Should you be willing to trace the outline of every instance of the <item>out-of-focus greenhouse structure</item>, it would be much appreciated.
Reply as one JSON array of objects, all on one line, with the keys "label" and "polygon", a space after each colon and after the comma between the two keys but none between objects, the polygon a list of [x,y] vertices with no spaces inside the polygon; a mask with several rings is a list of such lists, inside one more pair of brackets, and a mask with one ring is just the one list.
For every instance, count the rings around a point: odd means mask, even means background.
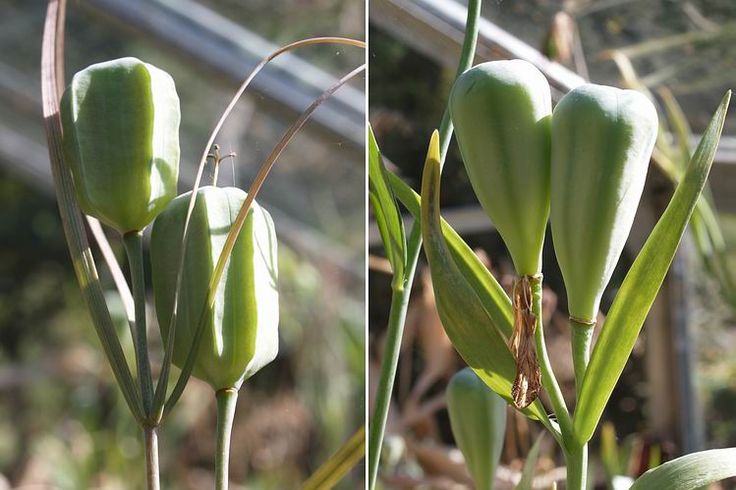
[{"label": "out-of-focus greenhouse structure", "polygon": [[[75,284],[56,209],[42,119],[39,78],[41,37],[46,1],[0,0],[0,272],[0,488],[16,485],[41,485],[45,488],[142,488],[141,449],[136,427],[119,396]],[[243,386],[234,435],[231,480],[255,488],[295,488],[363,423],[364,403],[364,159],[365,77],[358,77],[322,105],[280,158],[260,194],[258,201],[271,212],[280,241],[281,341],[279,358]],[[240,83],[262,58],[289,41],[316,36],[342,36],[364,39],[364,3],[344,0],[238,2],[234,0],[69,0],[66,41],[66,78],[91,63],[132,55],[168,71],[175,80],[181,103],[181,193],[191,188],[199,159],[211,130]],[[330,46],[311,47],[280,57],[256,78],[216,139],[223,152],[238,155],[222,164],[218,184],[247,188],[261,164],[286,129],[324,90],[364,61],[361,49]],[[205,384],[194,379],[162,432],[161,455],[165,488],[212,488],[211,470],[214,439],[214,400]],[[150,333],[154,370],[160,362],[160,342],[155,325]],[[342,483],[346,489],[363,484],[361,467]],[[104,265],[101,276],[115,302],[115,289]],[[126,328],[120,327],[125,346],[131,348]],[[212,168],[205,170],[204,184],[212,179]],[[119,238],[108,234],[114,247],[120,247]]]},{"label": "out-of-focus greenhouse structure", "polygon": [[[484,1],[475,63],[497,59],[521,58],[535,64],[549,80],[554,103],[570,89],[586,81],[624,87],[630,68],[638,75],[637,80],[662,102],[664,85],[680,104],[693,131],[692,149],[727,88],[733,88],[736,53],[733,47],[736,4],[729,1],[570,0],[566,2],[527,0],[516,2]],[[733,411],[736,401],[736,347],[735,310],[727,302],[719,284],[705,268],[691,233],[687,234],[632,357],[604,415],[620,436],[636,434],[644,461],[651,450],[668,457],[700,449],[733,445],[736,439]],[[465,27],[466,8],[463,0],[373,0],[369,22],[372,58],[370,78],[370,119],[385,159],[402,178],[417,189],[429,134],[439,123],[459,55]],[[496,274],[508,278],[509,260],[502,243],[472,192],[454,142],[443,175],[442,215],[470,244],[487,250]],[[436,384],[417,409],[415,399],[398,394],[398,420],[424,413],[438,413],[438,422],[425,418],[409,426],[397,424],[397,439],[405,438],[407,467],[396,466],[395,484],[431,482],[445,489],[433,474],[453,474],[450,454],[444,462],[430,441],[438,435],[426,428],[439,422],[440,441],[448,442],[448,428],[435,395],[439,389]],[[736,271],[736,111],[731,109],[710,178],[712,196],[725,239],[723,266]],[[669,199],[673,187],[657,164],[651,164],[644,196],[629,242],[603,304],[607,309],[624,275]],[[388,307],[387,277],[376,270],[369,278],[371,351],[379,353]],[[399,372],[398,385],[411,385],[423,370],[438,368],[425,357],[432,351],[420,334],[411,330],[412,315],[407,322],[415,354],[407,344],[401,356],[414,366]],[[572,379],[572,367],[559,360],[570,356],[566,328],[555,330],[555,313],[548,338],[554,367],[560,377]],[[552,287],[563,317],[566,304],[549,234],[544,254],[546,282]],[[525,454],[507,435],[504,461],[509,462]],[[368,232],[371,251],[382,255],[380,237],[373,222]],[[617,66],[610,55],[619,47],[631,63]],[[567,395],[574,396],[574,386],[567,384]],[[529,441],[522,437],[521,448]]]}]

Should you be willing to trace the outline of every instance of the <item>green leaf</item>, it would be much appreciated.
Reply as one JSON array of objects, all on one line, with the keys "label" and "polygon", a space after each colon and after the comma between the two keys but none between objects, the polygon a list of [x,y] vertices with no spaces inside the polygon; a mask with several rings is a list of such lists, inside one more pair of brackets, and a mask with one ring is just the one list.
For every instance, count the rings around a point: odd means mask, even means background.
[{"label": "green leaf", "polygon": [[642,249],[627,275],[614,301],[592,354],[590,364],[583,381],[578,406],[574,415],[575,436],[581,444],[591,439],[604,408],[622,372],[646,317],[666,275],[685,229],[707,179],[721,134],[730,98],[730,91],[725,95],[704,134],[684,177],[677,187],[672,199]]},{"label": "green leaf", "polygon": [[652,490],[656,489],[679,490],[692,490],[723,479],[736,476],[736,448],[727,448],[704,451],[686,455],[663,464],[646,472],[636,480],[630,490]]},{"label": "green leaf", "polygon": [[403,281],[404,269],[406,262],[406,241],[403,223],[393,192],[387,181],[387,173],[382,160],[381,154],[371,127],[369,125],[368,132],[369,160],[369,197],[387,257],[391,264],[395,281]]},{"label": "green leaf", "polygon": [[[452,256],[442,235],[439,211],[439,182],[440,174],[438,133],[434,131],[425,165],[422,186],[421,226],[424,242],[424,249],[430,266],[437,309],[447,334],[456,349],[465,361],[490,388],[507,400],[511,400],[511,390],[516,371],[516,365],[505,338],[485,307],[476,291],[463,274]],[[549,429],[550,424],[541,402],[537,400],[523,411],[526,415],[542,420]],[[495,305],[499,311],[503,305]]]},{"label": "green leaf", "polygon": [[361,426],[351,438],[347,441],[303,483],[301,490],[313,490],[328,489],[332,488],[344,478],[347,473],[353,469],[363,457],[365,453],[365,427]]},{"label": "green leaf", "polygon": [[519,482],[515,488],[517,490],[532,490],[533,479],[541,446],[541,442],[545,433],[541,432],[527,455],[527,457],[523,467],[521,477]]},{"label": "green leaf", "polygon": [[[513,332],[513,314],[512,303],[506,292],[474,252],[449,224],[441,218],[442,235],[455,263],[466,280],[474,290],[485,309],[502,336],[507,340]],[[418,220],[421,214],[420,203],[420,196],[398,177],[391,172],[387,172],[389,181],[396,196],[412,215]]]}]

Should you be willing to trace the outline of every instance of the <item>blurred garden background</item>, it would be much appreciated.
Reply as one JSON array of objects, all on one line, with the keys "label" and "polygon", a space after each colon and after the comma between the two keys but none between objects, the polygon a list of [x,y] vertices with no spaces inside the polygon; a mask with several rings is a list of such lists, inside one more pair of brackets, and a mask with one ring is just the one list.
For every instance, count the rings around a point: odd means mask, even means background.
[{"label": "blurred garden background", "polygon": [[[547,77],[553,90],[553,105],[565,92],[585,81],[645,90],[658,102],[662,131],[632,234],[603,302],[602,319],[624,276],[672,194],[672,180],[683,167],[723,94],[736,80],[736,3],[730,0],[485,0],[475,63],[496,59],[521,58],[534,63]],[[705,198],[716,215],[695,217],[604,416],[604,427],[594,436],[591,456],[595,488],[613,488],[615,476],[634,477],[657,464],[692,451],[736,445],[736,309],[734,279],[736,268],[736,111],[730,111]],[[466,17],[464,0],[372,0],[369,21],[370,50],[369,118],[388,167],[417,190],[430,136],[439,125],[455,73]],[[472,484],[450,432],[444,392],[448,378],[463,365],[443,331],[434,307],[429,274],[420,262],[407,320],[381,466],[383,488],[465,488]],[[509,255],[470,187],[457,146],[452,142],[442,177],[442,214],[484,258],[503,286],[511,287],[514,273]],[[563,285],[548,231],[544,255],[546,333],[552,363],[567,400],[574,400],[575,392]],[[391,295],[389,271],[374,222],[370,226],[371,269],[369,275],[369,369],[374,381],[382,358]],[[511,409],[498,479],[499,488],[512,488],[539,428]],[[549,488],[554,480],[563,485],[565,473],[561,454],[555,454],[553,438],[547,437],[537,471],[536,488]],[[721,488],[736,488],[733,483],[723,482]]]},{"label": "blurred garden background", "polygon": [[[40,69],[41,37],[46,6],[43,0],[0,0],[0,391],[0,488],[73,489],[143,489],[142,437],[115,384],[77,286],[63,236],[52,186],[41,113]],[[365,201],[364,141],[365,77],[359,77],[324,105],[281,157],[258,199],[272,213],[279,238],[281,312],[279,357],[242,387],[234,429],[230,472],[234,488],[273,489],[295,488],[363,424],[364,415]],[[198,160],[213,126],[243,78],[264,57],[280,45],[305,37],[338,35],[364,39],[364,3],[352,0],[262,0],[243,2],[232,0],[74,0],[67,2],[66,77],[92,63],[132,55],[171,73],[182,101],[180,192],[190,189]],[[225,154],[233,150],[238,156],[222,165],[219,183],[246,188],[266,155],[296,116],[337,79],[364,62],[361,49],[317,46],[285,56],[263,72],[238,104],[217,141]],[[160,438],[163,488],[212,489],[215,407],[210,387],[192,378],[179,404],[164,424]],[[132,349],[124,313],[105,265],[99,269],[130,360]],[[154,313],[149,311],[154,377],[163,354]],[[360,488],[364,482],[362,464],[338,488]],[[122,257],[120,238],[108,233],[116,252]],[[207,183],[213,175],[208,168],[204,178]]]}]

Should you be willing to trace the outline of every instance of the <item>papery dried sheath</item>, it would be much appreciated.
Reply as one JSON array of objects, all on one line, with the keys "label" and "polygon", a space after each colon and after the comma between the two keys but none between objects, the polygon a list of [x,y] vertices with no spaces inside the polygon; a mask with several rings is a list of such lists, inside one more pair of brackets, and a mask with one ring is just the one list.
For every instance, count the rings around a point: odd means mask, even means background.
[{"label": "papery dried sheath", "polygon": [[529,63],[521,60],[487,62],[473,67],[458,78],[453,87],[450,98],[450,109],[457,139],[471,184],[484,210],[489,216],[508,248],[518,275],[533,275],[541,271],[541,253],[549,211],[549,177],[550,147],[549,118],[551,111],[551,100],[548,82],[538,69]]},{"label": "papery dried sheath", "polygon": [[173,79],[165,72],[138,59],[129,57],[92,65],[76,74],[61,100],[61,114],[65,160],[70,167],[79,204],[84,213],[93,216],[122,233],[143,230],[176,195],[180,151],[179,140],[180,107]]},{"label": "papery dried sheath", "polygon": [[554,110],[552,121],[552,158],[551,225],[555,252],[562,272],[568,296],[569,313],[574,318],[584,321],[595,321],[603,291],[608,283],[628,237],[643,189],[649,162],[658,130],[657,112],[652,103],[639,92],[586,83],[564,96]]},{"label": "papery dried sheath", "polygon": [[[243,381],[274,359],[278,350],[278,330],[279,312],[277,282],[277,244],[273,224],[269,214],[254,201],[247,216],[217,289],[214,307],[207,311],[203,335],[192,374],[210,384],[214,389],[239,388]],[[220,188],[208,186],[199,189],[189,228],[175,335],[173,363],[180,367],[184,364],[194,337],[213,271],[230,229],[246,197],[246,192],[236,188]],[[183,229],[191,192],[178,196],[157,218],[152,228],[151,245],[152,274],[156,311],[163,339],[167,341],[173,308]]]},{"label": "papery dried sheath", "polygon": [[446,392],[448,410],[452,431],[457,445],[462,453],[477,490],[488,490],[492,489],[504,442],[507,412],[507,404],[504,399],[489,389],[483,381],[469,368],[465,368],[453,376],[448,384]]}]

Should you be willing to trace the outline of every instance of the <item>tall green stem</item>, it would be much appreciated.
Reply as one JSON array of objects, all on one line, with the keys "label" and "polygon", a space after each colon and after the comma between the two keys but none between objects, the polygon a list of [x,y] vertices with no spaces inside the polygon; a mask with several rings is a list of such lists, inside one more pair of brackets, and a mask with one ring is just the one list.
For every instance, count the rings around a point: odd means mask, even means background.
[{"label": "tall green stem", "polygon": [[569,323],[571,334],[571,343],[575,377],[576,383],[576,393],[578,400],[583,380],[590,358],[590,349],[595,322],[582,322],[574,318],[570,318]]},{"label": "tall green stem", "polygon": [[229,482],[229,462],[231,435],[238,396],[238,390],[231,388],[218,390],[216,394],[217,408],[217,443],[215,459],[216,490],[227,490]]},{"label": "tall green stem", "polygon": [[144,429],[144,446],[146,466],[146,478],[148,490],[160,490],[160,477],[158,451],[158,447],[157,428],[152,426],[146,426]]},{"label": "tall green stem", "polygon": [[542,378],[542,382],[546,392],[549,396],[555,414],[561,429],[563,439],[566,443],[573,440],[573,432],[572,421],[557,380],[554,374],[546,347],[544,336],[542,309],[542,275],[529,277],[532,294],[532,311],[536,317],[535,340]]},{"label": "tall green stem", "polygon": [[[410,250],[404,281],[393,289],[386,342],[377,389],[374,411],[370,422],[368,443],[369,485],[370,490],[375,488],[386,422],[397,369],[410,293],[419,254],[420,246]],[[420,228],[416,225],[412,230],[409,242],[414,242],[417,234],[421,238]]]},{"label": "tall green stem", "polygon": [[135,312],[134,327],[135,334],[134,343],[138,379],[142,395],[143,408],[146,418],[151,417],[153,395],[152,378],[148,355],[146,317],[145,276],[143,253],[143,241],[142,232],[129,232],[122,237],[129,263]]},{"label": "tall green stem", "polygon": [[565,450],[565,457],[567,474],[566,479],[566,490],[585,490],[587,486],[588,451],[587,443],[580,447],[576,447],[571,449]]},{"label": "tall green stem", "polygon": [[[422,244],[421,229],[417,219],[412,226],[407,246],[407,261],[404,271],[403,285],[393,290],[387,335],[386,352],[382,360],[374,413],[370,423],[368,447],[369,481],[369,489],[374,490],[376,485],[378,469],[386,422],[397,366],[409,298],[413,283],[417,263]],[[478,20],[480,16],[481,0],[469,0],[468,5],[465,34],[456,76],[460,75],[471,67],[474,58],[478,33]],[[444,163],[452,134],[453,128],[448,108],[446,106],[439,129],[441,149],[440,166]]]}]

